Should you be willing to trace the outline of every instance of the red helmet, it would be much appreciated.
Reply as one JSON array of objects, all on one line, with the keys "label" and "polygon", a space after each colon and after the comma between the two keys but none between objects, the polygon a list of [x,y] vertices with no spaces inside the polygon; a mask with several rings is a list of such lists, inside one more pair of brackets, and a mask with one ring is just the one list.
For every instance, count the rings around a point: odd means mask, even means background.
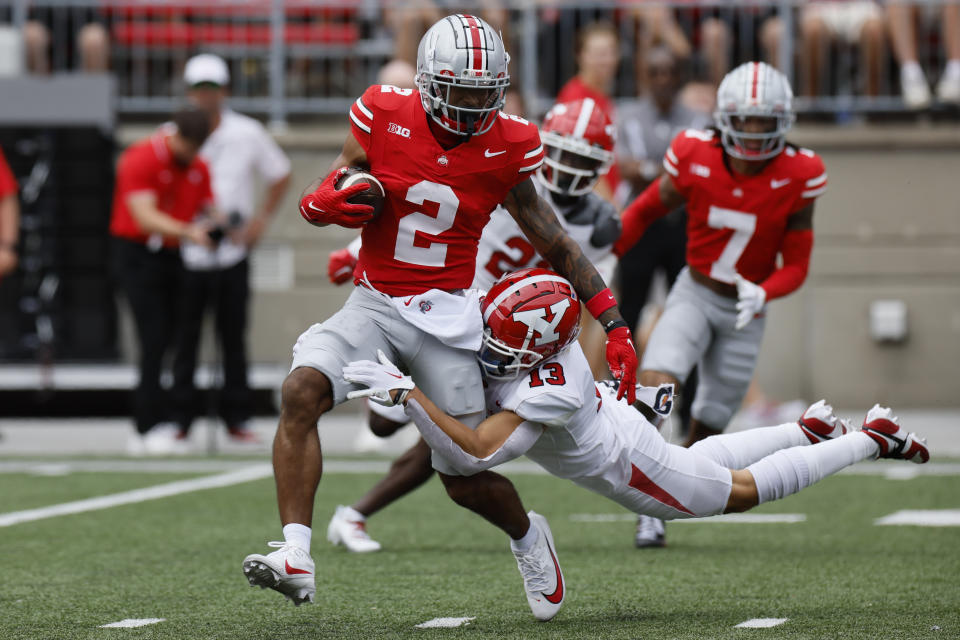
[{"label": "red helmet", "polygon": [[584,195],[591,190],[601,175],[607,173],[614,160],[614,126],[609,116],[590,97],[575,101],[555,104],[547,114],[541,127],[541,139],[546,149],[544,162],[537,174],[542,184],[549,190],[559,194],[575,196]]},{"label": "red helmet", "polygon": [[482,346],[478,359],[487,376],[497,378],[512,378],[559,352],[575,340],[579,332],[580,302],[571,284],[561,276],[549,270],[540,268],[529,268],[503,275],[491,288],[481,302],[481,311],[485,325]]}]

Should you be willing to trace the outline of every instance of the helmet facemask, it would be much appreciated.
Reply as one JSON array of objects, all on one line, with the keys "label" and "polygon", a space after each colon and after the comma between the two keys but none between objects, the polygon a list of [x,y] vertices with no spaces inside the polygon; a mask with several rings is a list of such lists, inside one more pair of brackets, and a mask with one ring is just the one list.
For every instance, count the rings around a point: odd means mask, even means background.
[{"label": "helmet facemask", "polygon": [[[418,75],[417,82],[424,104],[433,120],[444,129],[459,135],[471,136],[483,134],[492,127],[504,103],[506,89],[509,85],[509,78],[490,80],[459,81],[448,75],[429,75],[424,73]],[[482,92],[486,94],[482,99],[468,101],[483,106],[476,107],[460,106],[453,101],[460,102],[467,91],[472,92]]]},{"label": "helmet facemask", "polygon": [[[792,126],[793,118],[786,115],[755,114],[736,112],[735,113],[718,111],[716,115],[718,127],[721,132],[721,141],[726,152],[731,156],[739,159],[760,161],[775,157],[784,149],[786,141],[785,136]],[[767,125],[760,131],[746,131],[749,122],[766,121]]]},{"label": "helmet facemask", "polygon": [[553,193],[566,196],[582,196],[591,191],[601,176],[609,171],[613,158],[613,154],[601,148],[587,143],[583,140],[575,139],[552,132],[543,132],[541,137],[545,150],[544,162],[536,174],[541,184]]}]

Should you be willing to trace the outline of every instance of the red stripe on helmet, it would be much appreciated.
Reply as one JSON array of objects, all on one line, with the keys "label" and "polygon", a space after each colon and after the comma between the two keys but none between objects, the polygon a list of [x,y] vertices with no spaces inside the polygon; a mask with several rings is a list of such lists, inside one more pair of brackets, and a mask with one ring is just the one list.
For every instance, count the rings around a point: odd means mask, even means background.
[{"label": "red stripe on helmet", "polygon": [[759,69],[759,64],[754,62],[752,65],[753,72],[752,77],[752,82],[751,99],[756,102],[757,98],[758,89]]},{"label": "red stripe on helmet", "polygon": [[473,69],[476,71],[483,71],[482,54],[482,47],[480,37],[480,29],[478,21],[474,16],[466,15],[465,18],[468,28],[469,40],[470,38],[473,54]]}]

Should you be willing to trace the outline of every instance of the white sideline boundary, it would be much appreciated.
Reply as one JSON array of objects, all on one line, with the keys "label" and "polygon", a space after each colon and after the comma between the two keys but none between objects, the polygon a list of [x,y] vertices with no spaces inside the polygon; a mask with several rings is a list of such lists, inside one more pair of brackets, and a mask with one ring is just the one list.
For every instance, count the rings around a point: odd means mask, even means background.
[{"label": "white sideline boundary", "polygon": [[74,514],[109,508],[116,506],[142,502],[207,489],[224,487],[269,477],[273,475],[272,465],[268,464],[259,464],[238,470],[216,475],[162,484],[140,489],[32,509],[0,514],[0,527],[2,527],[64,515]]}]

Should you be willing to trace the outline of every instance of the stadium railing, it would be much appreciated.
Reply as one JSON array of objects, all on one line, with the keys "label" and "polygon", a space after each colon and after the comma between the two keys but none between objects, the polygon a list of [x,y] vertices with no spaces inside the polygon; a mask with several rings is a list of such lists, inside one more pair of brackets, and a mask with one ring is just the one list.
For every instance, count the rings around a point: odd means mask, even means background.
[{"label": "stadium railing", "polygon": [[[58,69],[76,68],[77,31],[88,21],[104,23],[110,37],[111,69],[118,81],[117,108],[121,115],[167,113],[182,100],[182,65],[193,53],[214,52],[226,58],[231,66],[233,105],[240,110],[264,114],[277,123],[296,116],[344,113],[353,99],[375,80],[378,68],[394,55],[394,39],[384,19],[384,10],[405,11],[413,4],[386,0],[0,0],[0,20],[22,27],[28,19],[43,23],[50,32],[53,66]],[[512,57],[511,72],[532,113],[543,112],[562,83],[576,72],[573,45],[578,27],[597,19],[610,20],[620,32],[621,61],[616,92],[618,99],[635,97],[638,42],[644,29],[634,10],[665,4],[693,48],[692,67],[694,75],[706,65],[701,47],[704,20],[717,16],[732,36],[728,66],[762,55],[758,34],[765,19],[779,18],[783,35],[777,45],[779,59],[789,61],[784,70],[793,80],[801,70],[799,18],[806,2],[799,0],[752,0],[745,2],[686,0],[658,3],[624,0],[581,1],[501,0],[507,14],[506,32]],[[798,95],[797,106],[801,112],[850,113],[906,110],[899,94],[898,67],[893,58],[887,36],[877,95],[864,95],[857,47],[841,38],[830,46],[822,70],[822,95]],[[921,65],[939,71],[943,61],[938,11],[946,0],[922,0],[918,42]]]}]

